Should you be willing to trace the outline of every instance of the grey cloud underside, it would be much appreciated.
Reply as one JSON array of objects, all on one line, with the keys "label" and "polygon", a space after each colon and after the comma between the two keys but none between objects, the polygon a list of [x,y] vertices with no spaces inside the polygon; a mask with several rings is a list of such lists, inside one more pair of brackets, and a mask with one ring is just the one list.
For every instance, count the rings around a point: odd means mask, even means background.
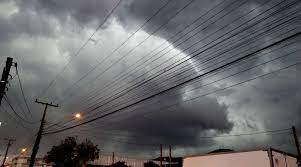
[{"label": "grey cloud underside", "polygon": [[[212,139],[201,141],[198,136],[226,134],[235,129],[235,125],[245,124],[241,129],[247,128],[248,130],[273,129],[288,127],[293,123],[301,128],[300,119],[300,106],[298,102],[299,87],[297,77],[300,72],[299,67],[294,72],[289,80],[282,77],[275,79],[259,80],[254,86],[243,89],[231,89],[226,92],[209,97],[205,97],[192,102],[182,104],[172,111],[159,110],[160,106],[183,101],[184,95],[172,95],[182,93],[186,89],[177,89],[169,94],[144,103],[136,107],[141,107],[134,113],[124,113],[112,118],[112,122],[108,119],[98,121],[82,129],[94,127],[95,132],[84,133],[78,129],[70,132],[87,134],[91,136],[99,133],[95,140],[104,139],[103,145],[124,151],[131,150],[152,150],[148,147],[136,148],[129,144],[123,143],[116,145],[110,142],[110,136],[101,137],[101,130],[116,131],[127,134],[127,137],[119,139],[139,144],[157,143],[171,144],[180,148],[187,148],[197,146],[193,152],[197,152],[198,148],[206,148],[221,144]],[[49,39],[50,43],[61,36],[68,35],[67,31],[81,31],[96,26],[105,16],[117,1],[79,1],[32,0],[28,1],[16,1],[20,11],[9,18],[0,18],[1,46],[5,57],[10,54],[22,55],[24,49],[8,42],[21,36],[30,39],[42,38]],[[34,79],[24,79],[26,91],[32,97],[40,92],[55,75],[59,69],[55,62],[46,63],[52,55],[58,53],[44,53],[45,48],[38,48],[34,55],[25,57],[23,68],[25,75],[31,74]],[[127,32],[133,32],[159,8],[167,1],[132,0],[122,2],[118,9],[102,29],[110,28],[114,17],[119,22]],[[251,10],[250,6],[258,7],[263,1],[249,1],[240,8],[233,6],[223,12],[234,11],[215,24],[205,23],[202,28],[209,26],[197,35],[177,48],[187,54],[188,54],[222,34],[221,32],[216,34],[190,49],[185,49],[201,38],[211,33]],[[69,75],[59,79],[48,95],[48,99],[53,100],[56,96],[65,97],[64,90],[92,67],[88,64],[96,64],[94,53],[89,54],[90,44],[84,53],[89,56],[80,56],[70,64]],[[169,23],[163,31],[160,31],[154,35],[173,43],[170,37],[202,13],[221,1],[209,1],[196,1]],[[172,74],[177,77],[162,83],[165,78],[160,77],[147,86],[131,92],[111,104],[117,104],[133,98],[138,95],[149,95],[164,89],[171,85],[184,81],[178,79],[186,76],[179,71]],[[150,34],[189,1],[178,1],[174,0],[156,17],[142,30]],[[66,50],[72,53],[77,49],[76,45],[62,43],[58,49],[63,54]],[[51,143],[60,139],[60,135],[46,138],[42,148],[42,152],[47,150]],[[77,104],[81,99],[64,108],[64,113],[73,113],[78,108],[82,107]],[[128,68],[128,62],[134,61],[127,58],[110,74],[119,72]],[[265,37],[253,42],[254,50],[260,47],[266,41]],[[155,67],[160,61],[148,66],[139,73],[133,73],[131,77],[136,78],[138,74]],[[230,52],[223,56],[226,58],[252,45],[246,45],[245,47]],[[259,26],[242,34],[243,37],[236,37],[238,39],[255,33]],[[250,75],[245,75],[232,78],[232,82],[248,79]],[[37,106],[33,104],[36,118],[40,115],[41,106]],[[233,23],[233,27],[242,23],[252,17],[250,16]],[[54,113],[49,113],[49,119],[56,120],[59,110]],[[201,68],[201,57],[197,57],[192,60]],[[225,97],[234,101],[236,103],[222,102],[218,100]],[[230,119],[234,116],[241,117],[241,122],[236,122]],[[58,31],[53,27],[57,24],[66,30]],[[157,112],[142,117],[143,113],[152,110]],[[17,129],[16,134],[6,131],[7,134],[20,135],[22,130]],[[268,9],[269,5],[259,8],[259,12]],[[67,58],[62,55],[60,63],[66,62]],[[146,79],[152,75],[146,73],[141,79]],[[251,141],[245,145],[253,146],[257,144]],[[198,74],[195,70],[191,70],[192,77]],[[189,68],[193,68],[192,63],[184,63]],[[152,105],[151,102],[159,102],[163,102],[159,105]],[[249,62],[250,66],[261,60]],[[284,72],[282,76],[287,76],[291,72]],[[174,137],[178,135],[183,136],[192,136],[190,137]],[[78,91],[85,94],[86,89]],[[224,8],[229,1],[218,9]],[[14,51],[6,50],[11,46]],[[103,81],[99,81],[96,85],[101,85]],[[203,92],[194,91],[195,95]],[[271,38],[276,34],[265,36]],[[146,136],[157,136],[151,139]],[[246,122],[244,118],[252,118]],[[103,125],[103,129],[95,128]],[[282,139],[274,142],[282,143]],[[241,132],[239,128],[234,132]],[[51,67],[45,70],[46,65]],[[261,24],[267,24],[269,20]],[[231,26],[225,30],[231,30]],[[185,31],[178,35],[184,35]],[[257,73],[263,73],[262,69]],[[217,88],[213,86],[207,89]],[[264,128],[258,127],[263,124]],[[278,15],[275,20],[282,15]],[[78,42],[83,42],[81,38]],[[283,28],[282,32],[287,31]],[[275,3],[280,1],[271,1]],[[126,84],[127,80],[122,82]],[[245,111],[249,111],[246,115]]]}]

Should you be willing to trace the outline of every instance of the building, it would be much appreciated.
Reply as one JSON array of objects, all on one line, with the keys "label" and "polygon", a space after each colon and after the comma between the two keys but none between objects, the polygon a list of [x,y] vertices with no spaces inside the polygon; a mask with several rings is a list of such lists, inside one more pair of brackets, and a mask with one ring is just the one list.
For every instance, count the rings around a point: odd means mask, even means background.
[{"label": "building", "polygon": [[[10,166],[12,160],[12,156],[7,156],[6,159],[4,166]],[[0,164],[1,162],[0,167],[4,159],[4,156],[0,156]]]},{"label": "building", "polygon": [[121,162],[125,162],[125,165],[133,167],[144,167],[144,163],[148,161],[143,159],[137,159],[125,157],[116,156],[115,155],[113,160],[113,156],[105,155],[100,155],[99,159],[95,160],[92,162],[88,162],[88,164],[96,166],[108,166],[114,164],[112,163]]},{"label": "building", "polygon": [[162,160],[162,167],[182,167],[183,165],[183,158],[181,157],[158,157],[152,160],[152,161],[159,166],[160,164],[160,160]]},{"label": "building", "polygon": [[[29,166],[30,158],[31,157],[23,156],[18,156],[14,158],[13,158],[11,162],[11,167],[27,167]],[[44,162],[42,158],[36,158],[35,165],[33,166],[38,167],[50,167],[50,165],[48,165]]]},{"label": "building", "polygon": [[229,150],[225,152],[214,151],[208,154],[203,155],[199,155],[189,156],[183,158],[183,167],[297,167],[297,156],[274,149],[269,149],[267,150],[259,150],[243,151],[237,152]]}]

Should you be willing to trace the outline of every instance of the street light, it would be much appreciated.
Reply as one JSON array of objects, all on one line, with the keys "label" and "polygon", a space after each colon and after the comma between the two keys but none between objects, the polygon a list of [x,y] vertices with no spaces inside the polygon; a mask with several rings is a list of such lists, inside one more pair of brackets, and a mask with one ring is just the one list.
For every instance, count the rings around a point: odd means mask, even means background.
[{"label": "street light", "polygon": [[21,154],[26,154],[27,148],[22,148],[21,150]]},{"label": "street light", "polygon": [[5,122],[0,121],[0,127],[7,125],[7,123]]},{"label": "street light", "polygon": [[24,153],[28,150],[26,148],[22,148],[21,151],[23,153]]},{"label": "street light", "polygon": [[79,119],[83,116],[79,113],[76,113],[75,116],[76,119]]}]

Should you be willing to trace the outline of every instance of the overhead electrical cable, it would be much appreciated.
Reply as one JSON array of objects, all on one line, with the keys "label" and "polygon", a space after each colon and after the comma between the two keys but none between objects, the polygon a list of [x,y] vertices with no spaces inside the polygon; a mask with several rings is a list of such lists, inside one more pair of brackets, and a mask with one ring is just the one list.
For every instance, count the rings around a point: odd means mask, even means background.
[{"label": "overhead electrical cable", "polygon": [[[15,122],[23,128],[24,129],[29,130],[31,129],[27,127],[21,122],[23,121],[18,121],[21,119],[16,119],[19,117],[15,117],[9,113],[6,109],[3,109],[3,107],[1,107],[4,112],[9,116],[9,119],[13,119],[14,121]],[[6,100],[5,99],[5,95],[4,98],[5,102]]]},{"label": "overhead electrical cable", "polygon": [[[181,62],[180,62],[182,60],[186,58],[182,58],[174,63],[155,73],[154,76],[151,77],[145,80],[143,80],[121,91],[120,91],[113,96],[109,96],[111,97],[105,99],[105,102],[110,101],[112,101],[112,99],[109,99],[113,97],[113,101],[116,97],[120,97],[120,94],[125,94],[132,90],[137,88],[154,79],[155,78],[156,78],[170,70],[190,60],[194,57],[199,55],[200,54],[196,52],[199,50],[197,50],[192,53],[192,54],[197,53],[196,55],[193,55]],[[227,38],[225,39],[229,39],[252,26],[253,26],[260,23],[263,19],[261,19],[261,20],[249,26]],[[209,47],[202,51],[201,52],[203,53],[208,50],[221,43],[225,41],[226,40],[222,41],[221,41]],[[240,27],[237,27],[229,32],[228,32],[222,36],[224,36],[237,29],[244,25],[242,23]],[[205,39],[209,36],[216,33],[217,32],[214,32],[210,34],[203,38],[201,39]],[[203,48],[216,41],[213,41],[209,43],[202,47]],[[224,28],[229,25],[225,25],[227,26],[223,26],[223,28]],[[164,62],[159,65],[166,63]],[[181,63],[178,64],[176,63],[179,62]],[[203,40],[199,40],[199,42],[201,41]],[[169,58],[168,60],[165,61],[169,61]],[[142,75],[138,76],[141,77]],[[159,66],[158,64],[157,68]],[[273,13],[275,13],[274,11]],[[239,17],[238,19],[240,19]],[[200,51],[200,48],[199,49]]]},{"label": "overhead electrical cable", "polygon": [[6,95],[2,96],[4,97],[4,99],[7,103],[13,112],[16,117],[17,115],[17,118],[26,123],[31,124],[35,124],[35,122],[31,122],[25,119],[21,116],[20,116],[16,110],[14,109],[12,105],[8,99]]},{"label": "overhead electrical cable", "polygon": [[92,68],[70,86],[66,89],[62,91],[66,93],[70,90],[75,86],[81,81],[86,78],[89,74],[95,70],[101,65],[117,51],[123,46],[139,31],[144,28],[147,23],[148,23],[156,16],[166,7],[167,7],[172,0],[167,0],[166,3],[165,3],[149,18],[133,33],[124,41],[117,47],[108,55],[101,61],[99,62]]},{"label": "overhead electrical cable", "polygon": [[[231,2],[231,4],[232,4],[232,3]],[[224,16],[225,16],[225,15],[224,14]]]},{"label": "overhead electrical cable", "polygon": [[16,74],[18,79],[19,84],[23,99],[26,106],[27,110],[31,117],[32,117],[32,112],[29,107],[26,97],[24,91],[20,77],[17,66],[15,66],[16,70]]},{"label": "overhead electrical cable", "polygon": [[[113,100],[115,100],[123,95],[124,95],[130,92],[130,91],[142,86],[146,83],[156,78],[157,78],[165,73],[166,73],[166,71],[170,70],[191,59],[203,53],[209,49],[223,42],[224,40],[218,42],[202,51],[198,52],[196,52],[200,50],[193,51],[195,52],[192,52],[197,54],[191,56],[185,60],[178,64],[172,64],[156,73],[151,77],[141,81],[140,83],[136,84],[116,93],[115,96],[110,96],[110,97],[105,99],[105,102],[98,106],[102,106]],[[262,20],[262,19],[258,21],[241,30],[230,36],[225,39],[229,39],[238,34],[244,31],[250,27],[251,26],[253,26],[261,22]],[[216,41],[213,41],[209,43],[209,44],[214,42]],[[274,13],[278,11],[278,10],[274,12],[272,13]],[[209,45],[207,44],[206,44],[207,47]],[[179,61],[176,62],[180,62],[180,59]],[[232,29],[231,31],[233,31]]]},{"label": "overhead electrical cable", "polygon": [[[142,65],[146,62],[155,57],[151,56],[147,57],[147,56],[152,54],[155,51],[161,47],[169,41],[174,39],[174,37],[178,37],[176,36],[182,33],[182,32],[196,23],[205,16],[224,3],[227,0],[225,0],[215,5],[203,14],[202,14],[198,17],[188,24],[183,28],[174,34],[170,37],[167,38],[166,41],[165,41],[161,43],[154,49],[153,49],[144,56],[140,58],[132,65],[127,69],[129,69],[134,65],[139,63],[140,61],[144,60],[144,62],[140,64],[130,71],[126,70],[127,71],[123,71],[113,78],[113,81],[106,84],[104,87],[97,91],[95,89],[88,93],[89,95],[93,93],[94,91],[97,95],[97,92],[100,92],[104,90],[107,90],[107,88],[112,86],[115,82],[119,81],[126,76],[131,72],[136,69]],[[199,25],[185,33],[185,35],[193,31],[201,25],[204,25],[202,24]],[[145,60],[143,59],[146,58],[148,59]],[[180,26],[181,24],[177,25]],[[94,82],[92,81],[93,82],[88,82],[90,83]]]},{"label": "overhead electrical cable", "polygon": [[[221,81],[238,75],[262,66],[280,59],[282,59],[286,57],[291,56],[295,53],[299,51],[300,50],[296,50],[289,53],[263,62],[259,64],[255,64],[255,65],[245,69],[239,71],[230,75],[228,75],[224,77],[210,82],[205,84],[201,84],[201,85],[188,90],[185,90],[185,93],[194,92],[195,90],[203,88]],[[202,80],[209,78],[218,74],[223,73],[228,70],[230,70],[234,68],[238,68],[238,67],[248,63],[251,60],[244,60],[246,61],[242,62],[236,66],[231,66],[226,69],[222,71],[219,71],[211,75],[209,75],[206,77],[202,78]],[[300,42],[300,39],[299,41],[295,41],[291,43],[285,45],[273,50],[266,52],[258,57],[252,57],[254,60],[259,58],[273,53],[295,43]],[[174,94],[170,94],[163,97],[166,98],[172,97],[183,94],[181,92]],[[160,103],[160,101],[159,101],[148,105],[157,106],[159,105],[156,103]],[[91,117],[93,117],[97,115],[89,116],[86,115],[85,118],[88,119]],[[110,108],[105,109],[103,110],[110,111],[111,109],[115,109],[112,107]],[[73,121],[68,121],[70,122],[67,122],[63,125],[59,125],[65,127],[66,127],[66,124],[71,122]],[[134,110],[139,110],[139,108],[137,108]]]},{"label": "overhead electrical cable", "polygon": [[62,73],[66,70],[69,65],[74,59],[76,57],[77,57],[89,42],[96,34],[99,30],[106,22],[114,12],[119,5],[122,1],[123,0],[119,0],[113,8],[100,24],[98,26],[96,29],[83,44],[75,53],[63,68],[50,82],[47,87],[43,90],[39,96],[42,97],[51,87],[61,74]]},{"label": "overhead electrical cable", "polygon": [[[143,43],[147,40],[154,34],[160,30],[160,29],[166,25],[176,16],[183,10],[190,5],[190,3],[186,5],[182,8],[174,15],[168,19],[168,21],[163,24],[154,31],[146,38],[135,46],[135,47],[125,54],[125,56],[128,56],[132,51]],[[101,73],[99,74],[88,83],[94,82],[99,79],[99,77],[104,73]],[[118,63],[120,61],[125,58],[124,56],[122,57],[115,62],[114,64]],[[228,7],[234,4],[235,3],[237,2],[235,1],[230,4],[226,6]],[[114,66],[111,66],[107,69],[109,69]],[[215,16],[211,16],[210,19],[212,18]],[[219,13],[223,11],[222,9]],[[208,21],[209,19],[205,20]],[[243,2],[246,3],[246,1]],[[184,34],[187,35],[187,33]]]},{"label": "overhead electrical cable", "polygon": [[[301,32],[298,32],[296,33],[271,44],[255,51],[246,55],[236,59],[230,62],[211,70],[207,72],[192,78],[188,80],[173,86],[169,88],[152,95],[135,102],[123,107],[111,112],[97,117],[81,123],[65,128],[55,131],[47,133],[50,134],[52,134],[62,132],[80,126],[87,124],[116,113],[120,112],[125,109],[129,108],[142,102],[158,96],[159,95],[166,93],[174,89],[184,85],[190,82],[200,78],[209,74],[220,70],[224,68],[237,63],[247,58],[254,56],[254,54],[260,53],[260,52],[272,47],[280,44],[288,40],[293,39],[301,35]],[[97,106],[94,110],[98,109]]]},{"label": "overhead electrical cable", "polygon": [[[298,51],[295,51],[291,53],[287,54],[283,56],[278,57],[268,61],[264,62],[260,64],[246,69],[242,71],[240,71],[236,73],[226,77],[218,80],[219,81],[220,81],[227,78],[235,76],[243,72],[245,72],[253,69],[260,66],[265,65],[268,63],[272,62],[276,60],[278,60],[284,57],[290,56],[294,53],[295,53],[300,50],[296,50]],[[108,111],[114,109],[115,107],[122,106],[127,103],[122,103],[124,104],[118,104],[114,106],[110,106],[109,108],[105,108],[104,111]],[[200,88],[200,87],[196,87],[198,88],[194,88],[191,90],[186,90],[185,92],[187,93],[192,92],[192,91],[197,89]],[[205,84],[201,86],[202,87],[207,86],[216,82],[218,81],[214,81],[212,82],[208,83],[210,84]],[[170,96],[171,97],[176,96],[174,95],[179,95],[177,94],[171,94],[173,95],[166,96],[166,98]],[[96,115],[96,114],[89,117],[88,118],[96,116]]]},{"label": "overhead electrical cable", "polygon": [[[221,135],[207,136],[193,136],[196,137],[197,139],[204,140],[209,139],[222,138],[226,138],[241,137],[245,136],[260,135],[276,135],[284,133],[286,134],[291,132],[289,131],[292,129],[278,129],[280,130],[276,130],[258,131],[246,133],[241,133],[225,135]],[[112,139],[112,137],[110,137],[110,141],[107,142],[115,142],[128,144],[135,145],[153,146],[156,147],[162,143],[151,143],[153,144],[147,143],[140,143],[127,141],[115,139]],[[89,135],[97,138],[100,136],[94,135]],[[90,136],[86,134],[85,134],[85,136]]]},{"label": "overhead electrical cable", "polygon": [[[174,14],[170,17],[169,17],[167,21],[162,24],[158,27],[144,39],[141,41],[131,49],[127,52],[123,56],[119,58],[113,63],[106,68],[93,79],[92,79],[93,81],[97,79],[105,73],[110,69],[117,63],[119,62],[131,53],[137,48],[140,46],[152,36],[157,32],[163,27],[166,25],[175,17],[180,13],[186,8],[194,2],[196,0],[190,0],[187,4],[180,9]],[[81,80],[85,78],[91,72],[94,71],[94,69],[91,71],[91,70],[82,77],[85,77],[81,79]],[[159,12],[159,11],[155,14],[157,15]],[[95,67],[96,70],[96,68],[99,64]],[[165,8],[165,5],[164,6]]]}]

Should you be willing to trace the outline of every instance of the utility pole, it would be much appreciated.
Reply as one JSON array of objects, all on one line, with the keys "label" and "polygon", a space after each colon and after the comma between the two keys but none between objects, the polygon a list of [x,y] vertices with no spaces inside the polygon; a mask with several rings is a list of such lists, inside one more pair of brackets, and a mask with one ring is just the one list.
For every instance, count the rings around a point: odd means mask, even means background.
[{"label": "utility pole", "polygon": [[14,140],[16,139],[4,139],[8,141],[6,150],[5,154],[1,167],[4,167],[8,152],[10,145],[11,147],[12,142],[16,141]]},{"label": "utility pole", "polygon": [[113,151],[112,158],[112,166],[115,162],[114,163],[115,160],[115,155]]},{"label": "utility pole", "polygon": [[301,166],[300,162],[301,158],[300,145],[299,143],[297,134],[295,126],[292,126],[292,129],[295,143],[297,151],[297,161],[298,167]]},{"label": "utility pole", "polygon": [[38,152],[40,142],[42,137],[43,129],[44,127],[46,114],[48,106],[57,107],[59,106],[57,105],[52,104],[52,101],[51,103],[47,103],[39,101],[36,98],[35,102],[41,104],[45,106],[41,122],[40,126],[35,142],[32,152],[30,160],[30,164],[29,167],[33,167],[34,165],[35,160],[37,152]]},{"label": "utility pole", "polygon": [[172,167],[172,159],[171,148],[171,144],[169,147],[169,167]]},{"label": "utility pole", "polygon": [[6,87],[7,82],[8,84],[8,79],[11,67],[13,64],[13,58],[9,57],[7,57],[6,64],[6,66],[4,67],[0,83],[0,104],[1,106],[1,102],[3,97],[5,93]]},{"label": "utility pole", "polygon": [[162,144],[160,144],[160,167],[162,167]]}]

